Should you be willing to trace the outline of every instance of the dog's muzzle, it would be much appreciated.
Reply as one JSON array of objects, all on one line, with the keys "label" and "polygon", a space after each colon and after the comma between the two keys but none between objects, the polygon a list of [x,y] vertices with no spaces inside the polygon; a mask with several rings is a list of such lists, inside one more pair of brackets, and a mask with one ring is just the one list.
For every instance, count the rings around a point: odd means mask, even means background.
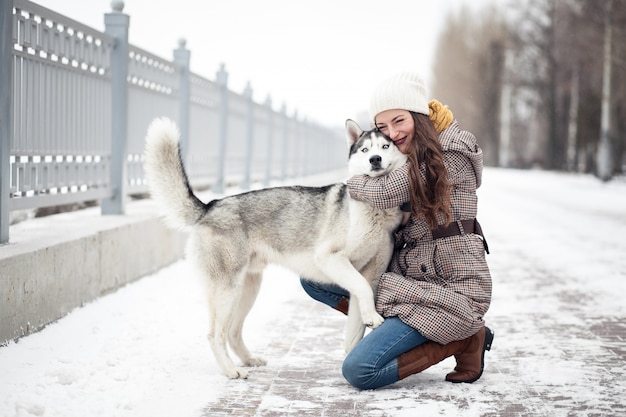
[{"label": "dog's muzzle", "polygon": [[370,157],[369,161],[371,166],[373,170],[378,170],[382,169],[382,157],[378,155],[373,155],[375,156]]}]

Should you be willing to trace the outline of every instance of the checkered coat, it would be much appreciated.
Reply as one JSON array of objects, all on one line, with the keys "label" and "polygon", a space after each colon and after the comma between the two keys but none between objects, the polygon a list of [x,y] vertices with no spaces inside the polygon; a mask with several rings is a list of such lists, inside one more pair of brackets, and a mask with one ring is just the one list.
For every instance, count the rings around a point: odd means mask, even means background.
[{"label": "checkered coat", "polygon": [[[388,271],[381,276],[376,297],[376,308],[383,317],[396,316],[431,340],[444,344],[456,340],[462,340],[476,333],[484,324],[483,317],[490,305],[492,284],[482,240],[477,234],[467,234],[433,240],[428,224],[423,216],[417,217],[412,215],[407,224],[396,232],[396,247]],[[439,137],[443,150],[444,160],[453,189],[451,199],[453,221],[476,218],[477,204],[476,188],[481,184],[482,166],[482,153],[473,134],[461,130],[455,120]],[[409,200],[408,163],[386,176],[374,178],[361,175],[350,178],[347,183],[351,197],[381,208],[398,206]],[[423,165],[420,170],[424,179],[425,175]],[[441,215],[440,224],[445,221]]]}]

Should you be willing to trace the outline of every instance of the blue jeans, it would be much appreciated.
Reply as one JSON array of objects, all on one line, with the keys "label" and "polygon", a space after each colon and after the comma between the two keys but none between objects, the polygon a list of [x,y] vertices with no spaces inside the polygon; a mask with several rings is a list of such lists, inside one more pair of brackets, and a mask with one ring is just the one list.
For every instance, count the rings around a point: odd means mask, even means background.
[{"label": "blue jeans", "polygon": [[339,301],[344,297],[349,299],[350,295],[348,291],[337,285],[333,284],[323,284],[301,278],[301,285],[307,294],[314,299],[334,308],[338,305]]},{"label": "blue jeans", "polygon": [[[396,317],[388,317],[378,328],[374,329],[360,341],[344,360],[342,371],[344,378],[354,387],[365,390],[379,388],[399,381],[397,357],[406,352],[428,341],[419,331],[405,324]],[[342,297],[349,297],[349,293],[342,288],[331,284],[321,284],[304,279],[300,280],[305,291],[313,298],[334,308]]]}]

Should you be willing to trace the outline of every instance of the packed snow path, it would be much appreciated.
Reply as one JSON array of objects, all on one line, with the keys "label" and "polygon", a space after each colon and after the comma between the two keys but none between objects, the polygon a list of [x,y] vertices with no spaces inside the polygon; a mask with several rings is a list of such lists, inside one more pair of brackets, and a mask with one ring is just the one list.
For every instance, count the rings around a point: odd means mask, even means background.
[{"label": "packed snow path", "polygon": [[479,217],[492,251],[488,258],[494,281],[493,305],[485,318],[496,334],[492,351],[486,354],[486,368],[482,378],[474,384],[452,384],[444,381],[445,374],[454,367],[453,358],[385,389],[361,392],[349,386],[341,376],[343,316],[307,298],[291,273],[275,267],[266,270],[264,286],[243,333],[251,348],[268,359],[268,366],[251,370],[249,380],[229,380],[220,375],[206,339],[208,323],[202,286],[183,260],[76,311],[40,332],[0,348],[0,416],[223,416],[402,416],[429,415],[452,416],[549,416],[626,415],[626,388],[626,183],[601,183],[592,177],[533,171],[486,169],[479,195]]}]

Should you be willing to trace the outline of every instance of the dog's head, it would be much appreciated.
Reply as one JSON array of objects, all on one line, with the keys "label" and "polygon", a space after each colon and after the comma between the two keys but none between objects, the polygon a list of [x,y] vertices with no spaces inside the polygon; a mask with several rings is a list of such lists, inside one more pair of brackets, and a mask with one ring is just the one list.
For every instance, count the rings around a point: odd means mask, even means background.
[{"label": "dog's head", "polygon": [[377,130],[363,131],[355,121],[348,119],[346,122],[346,133],[349,149],[349,157],[348,168],[350,176],[364,174],[373,177],[385,175],[404,164],[408,158],[397,147],[390,138]]}]

